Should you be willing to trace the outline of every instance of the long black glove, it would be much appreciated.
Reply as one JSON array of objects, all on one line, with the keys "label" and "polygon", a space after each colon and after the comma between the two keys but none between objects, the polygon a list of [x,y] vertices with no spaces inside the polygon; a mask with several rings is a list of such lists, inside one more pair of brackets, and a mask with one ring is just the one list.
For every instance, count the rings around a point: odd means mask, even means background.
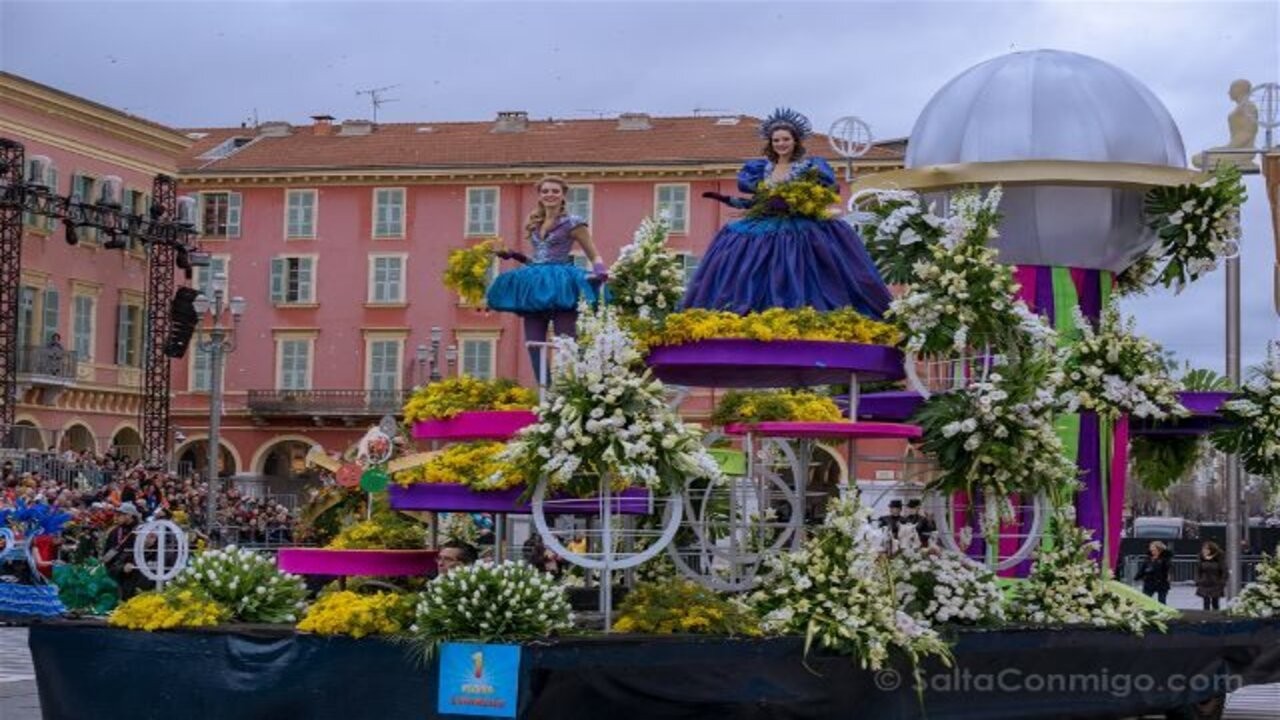
[{"label": "long black glove", "polygon": [[494,253],[499,259],[513,259],[523,264],[529,264],[529,258],[525,255],[517,251],[509,250],[499,250]]},{"label": "long black glove", "polygon": [[735,197],[712,191],[702,192],[702,197],[712,199],[738,209],[745,209],[751,206],[751,200],[743,197]]}]

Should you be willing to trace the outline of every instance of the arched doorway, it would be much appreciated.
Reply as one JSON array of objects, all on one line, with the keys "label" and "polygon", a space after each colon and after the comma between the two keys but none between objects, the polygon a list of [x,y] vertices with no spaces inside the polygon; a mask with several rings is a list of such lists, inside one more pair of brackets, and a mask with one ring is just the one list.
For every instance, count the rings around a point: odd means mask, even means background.
[{"label": "arched doorway", "polygon": [[13,436],[10,444],[17,449],[42,451],[46,449],[44,434],[32,420],[18,420],[13,427]]},{"label": "arched doorway", "polygon": [[261,456],[261,472],[268,492],[274,495],[296,495],[306,488],[320,484],[320,479],[316,469],[308,467],[305,458],[313,443],[303,439],[292,438],[273,442]]},{"label": "arched doorway", "polygon": [[[181,474],[192,474],[196,477],[201,478],[207,477],[209,447],[207,438],[192,441],[181,448],[178,454],[178,466]],[[238,470],[234,454],[225,442],[219,442],[220,452],[219,463],[217,477],[228,477],[235,474]]]},{"label": "arched doorway", "polygon": [[142,439],[137,430],[128,426],[119,429],[112,438],[111,445],[113,453],[120,457],[136,460],[142,456]]},{"label": "arched doorway", "polygon": [[86,451],[96,452],[96,442],[91,430],[85,425],[77,423],[69,427],[64,431],[60,445],[61,450],[69,449],[78,452]]}]

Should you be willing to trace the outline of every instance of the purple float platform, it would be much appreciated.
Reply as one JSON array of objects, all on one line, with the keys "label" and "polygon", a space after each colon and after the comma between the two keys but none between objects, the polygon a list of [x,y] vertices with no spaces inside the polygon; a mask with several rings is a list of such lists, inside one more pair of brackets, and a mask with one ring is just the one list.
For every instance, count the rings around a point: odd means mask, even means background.
[{"label": "purple float platform", "polygon": [[1234,396],[1234,392],[1212,391],[1184,391],[1178,393],[1179,399],[1191,414],[1187,417],[1159,422],[1145,421],[1136,422],[1131,430],[1131,434],[1149,436],[1204,435],[1228,424],[1219,414],[1222,404]]},{"label": "purple float platform", "polygon": [[394,550],[303,548],[281,548],[277,554],[277,564],[282,571],[302,575],[367,576],[406,576],[425,575],[436,570],[436,550]]},{"label": "purple float platform", "polygon": [[699,387],[798,387],[832,384],[848,384],[851,375],[857,375],[860,380],[893,380],[903,377],[903,356],[897,349],[887,346],[838,342],[794,340],[768,342],[742,339],[710,339],[679,345],[656,347],[650,353],[646,361],[656,377],[667,383]]},{"label": "purple float platform", "polygon": [[763,437],[804,438],[881,439],[894,438],[919,438],[922,434],[922,428],[914,425],[876,422],[793,422],[773,421],[750,424],[731,424],[724,427],[724,433],[731,435],[743,435],[749,433]]},{"label": "purple float platform", "polygon": [[536,421],[536,416],[531,410],[512,410],[508,411],[473,411],[463,412],[450,419],[418,421],[413,424],[413,438],[425,440],[459,441],[472,440],[506,440],[512,437],[522,428]]},{"label": "purple float platform", "polygon": [[[420,483],[406,487],[392,486],[388,489],[391,508],[398,510],[449,512],[481,512],[527,514],[532,512],[530,503],[519,500],[525,488],[490,491],[473,491],[465,485],[437,483]],[[652,497],[647,489],[630,487],[612,500],[613,512],[619,514],[649,514],[652,510]],[[595,498],[548,499],[545,504],[548,513],[573,514],[597,514],[600,508],[600,501]]]}]

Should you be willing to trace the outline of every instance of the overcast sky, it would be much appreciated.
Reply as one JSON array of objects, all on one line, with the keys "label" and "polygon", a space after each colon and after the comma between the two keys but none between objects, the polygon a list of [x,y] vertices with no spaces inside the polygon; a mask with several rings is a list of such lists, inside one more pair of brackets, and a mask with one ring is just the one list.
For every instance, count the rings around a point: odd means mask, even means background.
[{"label": "overcast sky", "polygon": [[[1092,55],[1135,74],[1161,98],[1178,122],[1188,153],[1226,142],[1227,86],[1239,76],[1257,83],[1280,80],[1280,0],[1249,2],[792,2],[391,3],[357,2],[0,2],[0,64],[5,70],[175,127],[230,126],[254,119],[304,123],[311,114],[370,118],[369,98],[356,90],[391,86],[380,121],[487,120],[498,110],[528,110],[533,117],[590,117],[627,111],[688,115],[696,110],[761,114],[782,103],[803,110],[823,129],[842,115],[859,114],[880,138],[905,136],[930,96],[952,77],[977,63],[1014,50],[1057,48]],[[1144,331],[1195,364],[1222,371],[1223,277],[1219,271],[1177,297],[1164,291],[1126,304]],[[1252,177],[1245,221],[1243,304],[1246,363],[1261,362],[1267,339],[1280,338],[1280,324],[1271,308],[1272,240],[1261,178]]]}]

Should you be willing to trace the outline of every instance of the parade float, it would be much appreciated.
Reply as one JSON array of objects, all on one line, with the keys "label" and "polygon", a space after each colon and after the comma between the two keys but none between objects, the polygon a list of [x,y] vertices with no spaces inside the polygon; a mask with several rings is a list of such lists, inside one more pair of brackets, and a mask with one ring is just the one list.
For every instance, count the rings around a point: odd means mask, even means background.
[{"label": "parade float", "polygon": [[[1235,250],[1242,189],[1232,167],[1205,174],[1187,171],[1178,130],[1160,102],[1139,81],[1098,59],[1043,50],[1000,57],[967,70],[937,93],[911,132],[906,171],[865,176],[853,184],[849,210],[885,280],[902,287],[882,321],[848,310],[782,308],[743,313],[677,308],[680,289],[660,219],[644,223],[612,273],[613,306],[582,308],[579,339],[554,339],[549,383],[521,408],[505,407],[487,387],[451,395],[427,387],[405,411],[417,437],[435,446],[401,476],[374,473],[370,484],[390,485],[390,505],[409,511],[529,513],[544,545],[596,576],[601,613],[575,619],[561,584],[523,564],[500,562],[459,569],[405,596],[334,594],[303,608],[297,578],[233,550],[199,556],[170,586],[111,622],[61,621],[32,626],[31,641],[45,717],[259,717],[286,711],[306,717],[681,717],[1112,718],[1167,711],[1171,717],[1216,717],[1226,693],[1248,684],[1278,681],[1280,571],[1268,563],[1229,616],[1174,612],[1113,580],[1130,435],[1206,433],[1267,478],[1280,471],[1280,359],[1240,391],[1190,393],[1179,389],[1156,358],[1158,350],[1117,313],[1112,296],[1126,288],[1190,283]],[[861,441],[900,445],[898,474],[938,521],[934,542],[924,545],[912,525],[880,522],[857,488]],[[730,389],[706,430],[686,424],[675,411],[692,386]],[[550,518],[579,511],[596,518],[582,546],[575,546]],[[819,214],[820,191],[797,188],[787,201]],[[611,590],[648,571],[647,580],[615,608]],[[917,483],[908,463],[929,465]]]}]

